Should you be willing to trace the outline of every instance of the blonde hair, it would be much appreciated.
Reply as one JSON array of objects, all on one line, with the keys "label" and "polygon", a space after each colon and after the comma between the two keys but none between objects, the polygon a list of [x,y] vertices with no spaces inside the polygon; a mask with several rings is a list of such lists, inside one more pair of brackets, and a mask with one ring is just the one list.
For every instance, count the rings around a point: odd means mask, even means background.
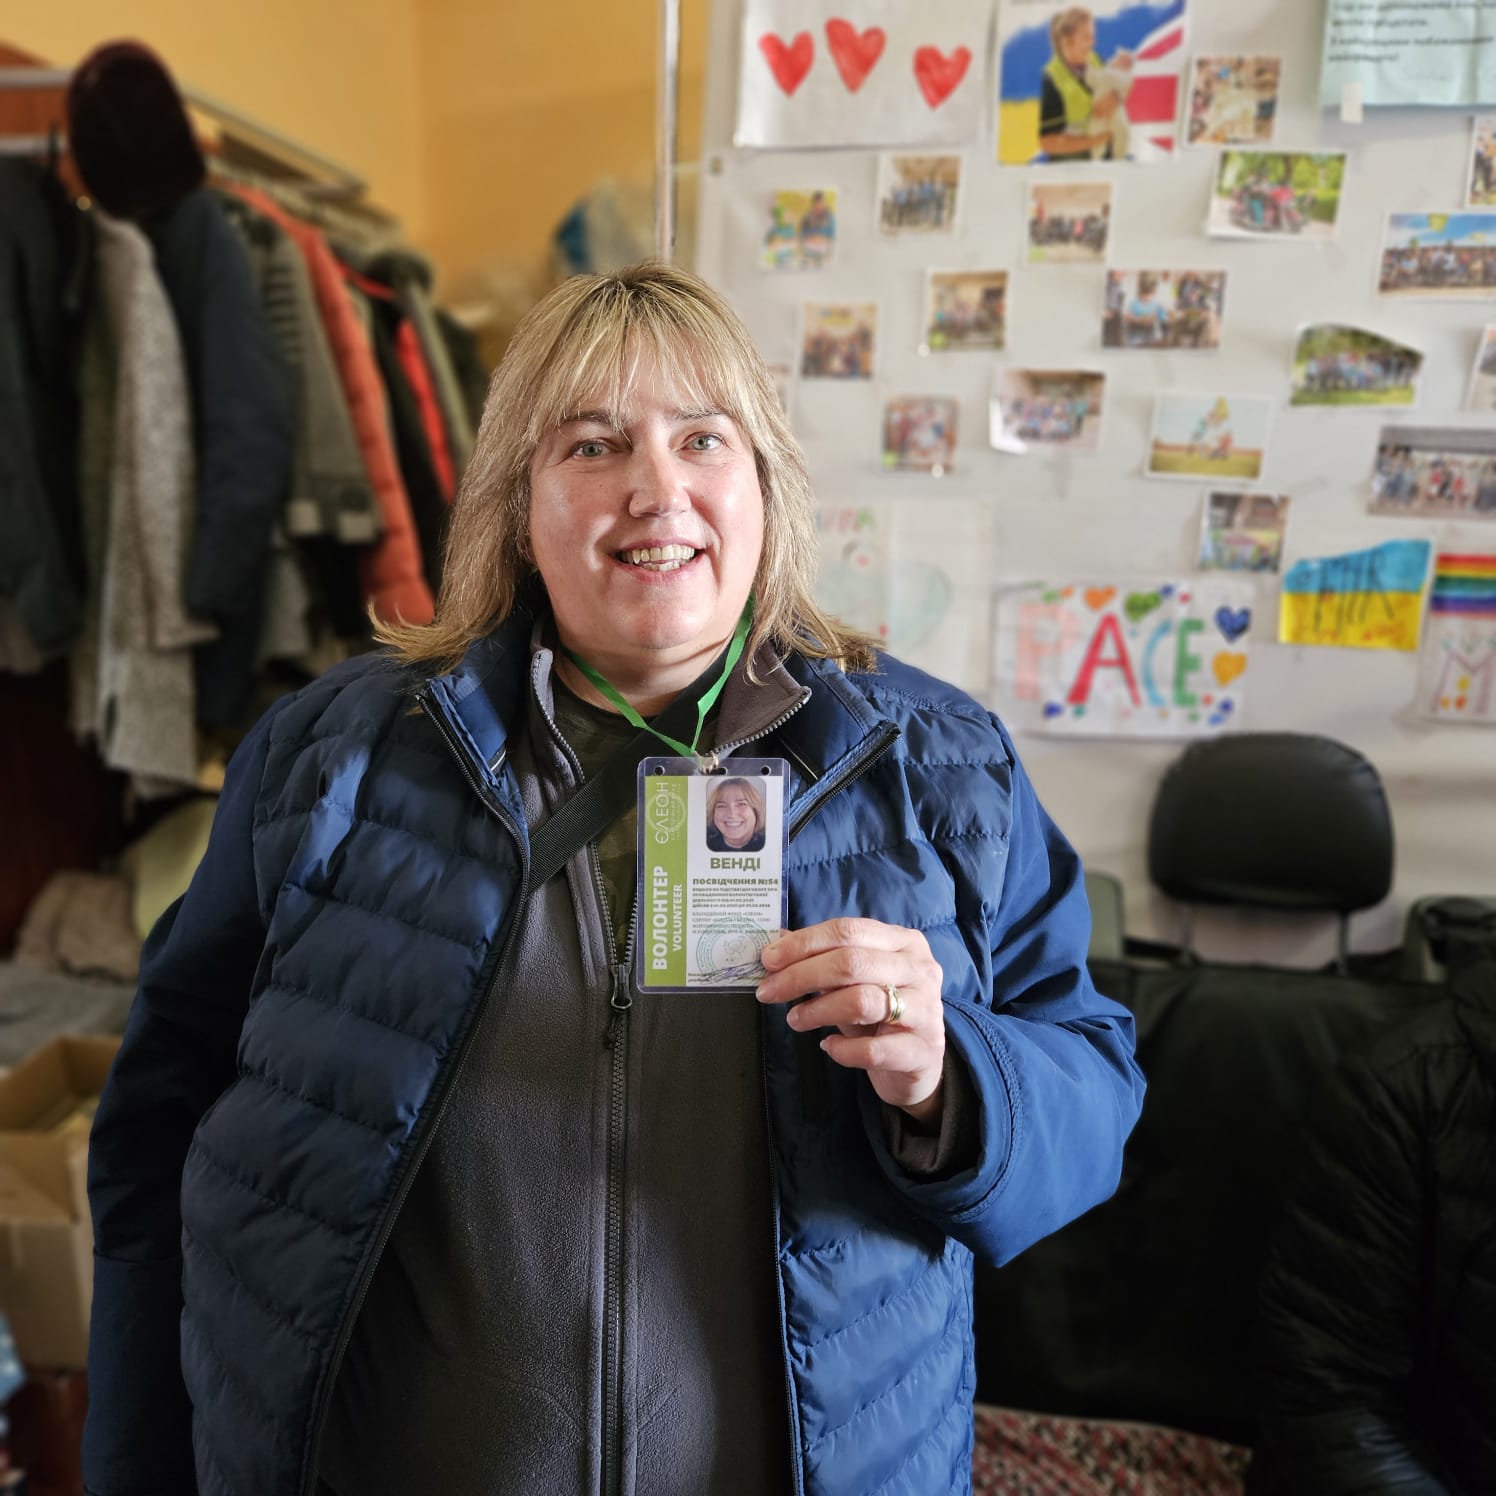
[{"label": "blonde hair", "polygon": [[752,835],[757,836],[764,831],[766,819],[765,799],[762,789],[746,777],[730,777],[713,783],[707,790],[706,817],[709,829],[715,824],[714,817],[719,798],[730,789],[740,789],[753,808],[755,825]]},{"label": "blonde hair", "polygon": [[1055,15],[1050,21],[1050,35],[1053,49],[1058,52],[1061,41],[1068,37],[1082,25],[1093,22],[1092,12],[1085,7],[1071,6]]},{"label": "blonde hair", "polygon": [[531,553],[529,517],[531,460],[544,436],[581,411],[601,406],[620,424],[642,364],[650,360],[684,405],[722,411],[736,422],[751,444],[764,506],[763,546],[754,583],[755,610],[745,658],[766,641],[779,651],[838,660],[845,668],[871,669],[876,655],[873,641],[821,611],[812,592],[819,556],[812,493],[802,453],[791,432],[774,385],[745,327],[724,299],[699,278],[673,266],[647,263],[609,275],[579,275],[560,284],[525,315],[491,381],[472,456],[452,510],[435,621],[425,626],[375,619],[375,637],[410,664],[446,670],[543,587]]}]

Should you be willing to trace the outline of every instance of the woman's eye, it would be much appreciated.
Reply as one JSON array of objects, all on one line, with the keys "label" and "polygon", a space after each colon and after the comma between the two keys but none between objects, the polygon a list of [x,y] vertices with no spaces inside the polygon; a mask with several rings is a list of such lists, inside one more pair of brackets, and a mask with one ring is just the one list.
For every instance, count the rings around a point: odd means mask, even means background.
[{"label": "woman's eye", "polygon": [[701,451],[713,451],[723,443],[723,438],[716,433],[702,432],[693,435],[690,439],[689,444],[692,450]]},{"label": "woman's eye", "polygon": [[606,451],[606,447],[601,441],[590,439],[578,443],[574,449],[574,455],[586,457],[600,456]]}]

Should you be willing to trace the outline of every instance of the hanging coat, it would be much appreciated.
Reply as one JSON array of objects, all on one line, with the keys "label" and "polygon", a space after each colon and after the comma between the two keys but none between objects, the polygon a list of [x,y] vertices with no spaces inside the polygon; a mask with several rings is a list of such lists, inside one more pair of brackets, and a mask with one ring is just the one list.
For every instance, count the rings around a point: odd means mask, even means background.
[{"label": "hanging coat", "polygon": [[183,352],[171,308],[156,273],[151,246],[139,229],[96,209],[94,221],[97,238],[95,292],[85,334],[81,371],[80,487],[90,575],[84,630],[71,659],[74,730],[96,736],[100,755],[108,767],[135,775],[137,791],[178,791],[197,782],[193,647],[215,638],[215,626],[191,615],[184,605],[182,581],[192,550],[196,492],[189,392]]},{"label": "hanging coat", "polygon": [[416,624],[430,622],[434,614],[434,599],[423,575],[410,502],[402,482],[385,411],[385,394],[370,342],[359,323],[335,257],[321,233],[292,217],[268,196],[250,187],[235,187],[235,193],[278,224],[302,250],[314,288],[323,325],[335,357],[367,472],[377,495],[385,532],[360,558],[365,595],[380,616]]},{"label": "hanging coat", "polygon": [[247,251],[211,193],[200,188],[145,226],[155,247],[158,268],[177,319],[191,384],[197,468],[197,527],[185,591],[189,611],[219,624],[221,638],[198,652],[198,722],[206,728],[237,727],[247,713],[259,642],[272,527],[282,507],[290,480],[294,443],[291,380],[276,348]]},{"label": "hanging coat", "polygon": [[16,646],[35,663],[65,651],[81,626],[83,580],[74,455],[76,444],[75,356],[86,242],[79,217],[52,176],[34,164],[0,159],[0,610],[20,624]]}]

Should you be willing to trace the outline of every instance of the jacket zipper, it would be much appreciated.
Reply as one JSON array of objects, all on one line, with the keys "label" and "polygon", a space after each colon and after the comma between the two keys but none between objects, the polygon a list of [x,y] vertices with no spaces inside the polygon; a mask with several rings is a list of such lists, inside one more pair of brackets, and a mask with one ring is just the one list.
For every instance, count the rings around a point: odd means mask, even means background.
[{"label": "jacket zipper", "polygon": [[481,1019],[507,965],[520,922],[519,917],[528,896],[529,858],[528,844],[514,820],[473,773],[461,747],[441,713],[431,702],[429,691],[421,691],[416,700],[435,726],[465,779],[487,810],[495,816],[515,840],[522,860],[519,891],[498,956],[460,1051],[446,1068],[438,1097],[428,1108],[429,1121],[408,1162],[380,1222],[369,1257],[348,1311],[340,1325],[330,1360],[316,1390],[302,1496],[314,1496],[322,1435],[329,1411],[332,1390],[361,1308],[398,1216],[433,1139],[481,1025]]},{"label": "jacket zipper", "polygon": [[[781,1236],[780,1225],[781,1212],[778,1173],[775,1157],[764,1026],[768,1019],[768,1012],[760,1013],[761,1070],[771,1202],[771,1263],[780,1317],[780,1340],[783,1353],[782,1368],[789,1426],[794,1496],[804,1496],[805,1476],[800,1440],[798,1401],[788,1359],[788,1329],[784,1287],[780,1267]],[[855,763],[821,792],[805,803],[787,827],[786,841],[791,840],[817,811],[866,772],[892,745],[900,735],[900,729],[892,723],[885,723]]]}]

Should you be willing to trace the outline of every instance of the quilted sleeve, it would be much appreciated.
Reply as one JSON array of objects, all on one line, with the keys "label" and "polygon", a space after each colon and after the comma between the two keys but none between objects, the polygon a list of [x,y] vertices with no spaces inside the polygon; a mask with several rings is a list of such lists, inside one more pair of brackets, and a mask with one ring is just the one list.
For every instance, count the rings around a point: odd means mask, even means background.
[{"label": "quilted sleeve", "polygon": [[1001,1264],[1111,1195],[1120,1176],[1123,1145],[1140,1112],[1144,1083],[1134,1058],[1133,1021],[1128,1011],[1097,993],[1085,968],[1090,922],[1080,860],[1041,806],[1004,730],[996,726],[1011,766],[1007,856],[1001,889],[982,893],[991,955],[991,1005],[946,1002],[947,1040],[964,1061],[978,1113],[979,1151],[974,1165],[946,1178],[921,1182],[901,1170],[875,1136],[875,1148],[890,1180],[914,1209],[990,1263]]},{"label": "quilted sleeve", "polygon": [[88,1364],[90,1398],[83,1447],[84,1476],[90,1496],[188,1496],[196,1491],[190,1435],[191,1414],[179,1365],[179,1316],[182,1309],[179,1194],[186,1151],[201,1117],[233,1078],[236,1047],[264,937],[251,853],[251,823],[278,703],[247,736],[230,765],[205,854],[186,893],[162,915],[143,948],[139,985],[120,1049],[100,1100],[89,1146],[88,1181],[95,1240],[94,1291]]},{"label": "quilted sleeve", "polygon": [[[1420,1326],[1420,1269],[1425,1233],[1418,1127],[1366,1058],[1353,1055],[1337,1073],[1310,1126],[1298,1171],[1290,1185],[1261,1286],[1257,1332],[1261,1411],[1261,1459],[1276,1479],[1272,1489],[1311,1496],[1345,1496],[1362,1491],[1407,1490],[1435,1496],[1448,1489],[1435,1475],[1415,1433],[1411,1412]],[[1416,1081],[1395,1089],[1417,1096],[1424,1088]]]}]

